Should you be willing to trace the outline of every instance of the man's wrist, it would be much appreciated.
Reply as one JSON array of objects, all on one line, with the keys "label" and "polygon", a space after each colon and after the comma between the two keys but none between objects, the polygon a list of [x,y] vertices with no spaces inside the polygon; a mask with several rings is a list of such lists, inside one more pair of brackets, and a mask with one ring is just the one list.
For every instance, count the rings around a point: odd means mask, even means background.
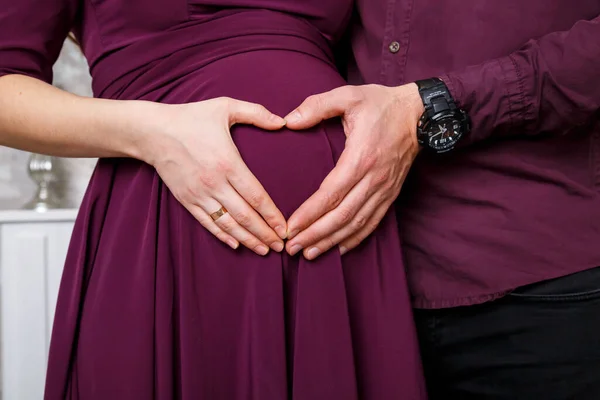
[{"label": "man's wrist", "polygon": [[417,85],[413,82],[405,85],[409,94],[409,102],[411,105],[414,112],[413,115],[415,119],[415,127],[425,110]]},{"label": "man's wrist", "polygon": [[395,95],[398,100],[398,104],[400,109],[398,112],[404,115],[410,132],[410,138],[414,143],[416,149],[421,150],[422,146],[419,145],[417,138],[417,128],[419,121],[425,110],[417,85],[414,82],[400,86],[394,88]]},{"label": "man's wrist", "polygon": [[399,105],[402,109],[399,111],[407,116],[409,120],[416,129],[417,124],[425,109],[417,86],[415,83],[411,83],[393,88],[394,89],[394,93]]}]

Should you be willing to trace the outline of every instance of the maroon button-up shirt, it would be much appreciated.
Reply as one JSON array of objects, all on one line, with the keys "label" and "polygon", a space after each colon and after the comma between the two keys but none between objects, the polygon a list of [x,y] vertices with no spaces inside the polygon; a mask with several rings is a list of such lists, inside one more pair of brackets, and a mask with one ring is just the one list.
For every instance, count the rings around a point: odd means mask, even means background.
[{"label": "maroon button-up shirt", "polygon": [[376,83],[393,86],[424,78],[439,76],[445,81],[457,102],[471,115],[473,131],[462,139],[461,148],[444,155],[421,154],[413,167],[397,204],[409,279],[416,307],[437,308],[474,304],[499,297],[515,287],[580,271],[600,264],[600,0],[444,0],[358,0],[358,16],[351,36],[355,59],[349,66],[350,83]]}]

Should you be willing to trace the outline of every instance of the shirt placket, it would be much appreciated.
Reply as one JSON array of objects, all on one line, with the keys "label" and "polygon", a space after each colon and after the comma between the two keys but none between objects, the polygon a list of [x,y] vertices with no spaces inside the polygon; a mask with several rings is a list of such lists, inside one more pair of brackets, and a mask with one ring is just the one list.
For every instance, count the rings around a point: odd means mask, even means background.
[{"label": "shirt placket", "polygon": [[597,123],[595,130],[592,134],[592,166],[593,180],[594,186],[597,191],[600,191],[600,123]]},{"label": "shirt placket", "polygon": [[387,5],[384,35],[383,40],[383,49],[381,66],[380,81],[383,85],[394,86],[404,83],[407,59],[410,40],[410,25],[412,13],[414,5],[414,0],[388,0]]}]

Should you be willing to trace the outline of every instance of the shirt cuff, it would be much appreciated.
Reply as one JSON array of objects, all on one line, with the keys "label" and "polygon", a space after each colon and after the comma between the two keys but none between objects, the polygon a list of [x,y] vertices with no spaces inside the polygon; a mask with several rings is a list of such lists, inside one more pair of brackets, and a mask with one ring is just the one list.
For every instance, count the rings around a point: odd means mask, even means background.
[{"label": "shirt cuff", "polygon": [[524,84],[525,80],[523,72],[511,56],[506,56],[477,65],[468,67],[460,71],[447,73],[440,76],[441,80],[446,84],[458,107],[464,109],[471,119],[471,131],[461,140],[460,145],[474,143],[493,137],[499,137],[508,135],[521,127],[530,117],[532,107],[526,98]]}]

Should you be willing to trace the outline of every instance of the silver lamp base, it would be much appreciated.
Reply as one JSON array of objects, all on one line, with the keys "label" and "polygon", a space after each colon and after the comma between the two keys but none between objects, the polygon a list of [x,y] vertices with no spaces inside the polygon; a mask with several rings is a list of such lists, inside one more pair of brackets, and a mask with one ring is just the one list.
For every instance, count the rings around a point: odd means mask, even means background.
[{"label": "silver lamp base", "polygon": [[61,208],[61,204],[55,199],[50,195],[50,190],[46,187],[39,186],[37,192],[31,200],[25,204],[23,208],[33,210],[39,212],[43,212],[47,211],[51,209],[57,209]]},{"label": "silver lamp base", "polygon": [[32,180],[37,183],[37,190],[34,196],[29,202],[25,204],[23,208],[34,210],[38,212],[44,212],[53,209],[61,208],[61,205],[52,189],[52,183],[56,181],[56,177],[54,171],[54,157],[32,153],[29,159],[29,165],[28,172]]}]

